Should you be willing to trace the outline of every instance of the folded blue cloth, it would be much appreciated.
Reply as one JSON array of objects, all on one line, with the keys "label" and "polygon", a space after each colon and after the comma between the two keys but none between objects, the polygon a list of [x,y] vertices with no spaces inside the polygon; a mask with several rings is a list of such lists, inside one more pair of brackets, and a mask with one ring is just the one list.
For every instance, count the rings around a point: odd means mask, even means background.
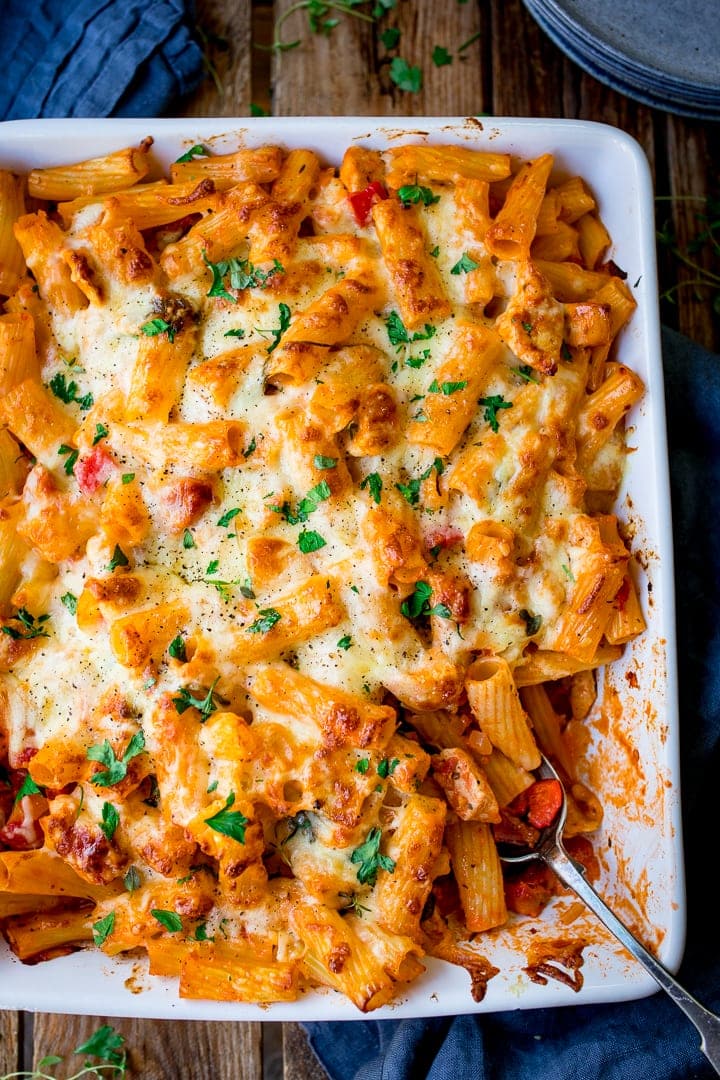
[{"label": "folded blue cloth", "polygon": [[[720,773],[720,402],[720,360],[673,331],[663,329],[663,342],[675,547],[681,731],[681,776],[688,910],[687,947],[678,978],[706,1007],[720,1012],[720,945],[714,895],[707,876],[715,872],[714,824],[717,820],[717,778]],[[308,1023],[304,1026],[313,1049],[333,1080],[536,1080],[707,1080],[717,1075],[701,1053],[697,1031],[663,992],[638,1001],[602,1006],[583,1006],[418,1020]]]},{"label": "folded blue cloth", "polygon": [[199,84],[203,73],[203,55],[192,35],[193,10],[191,0],[36,0],[3,0],[0,15],[4,76],[0,83],[0,120],[46,117],[150,117],[179,112],[179,101]]}]

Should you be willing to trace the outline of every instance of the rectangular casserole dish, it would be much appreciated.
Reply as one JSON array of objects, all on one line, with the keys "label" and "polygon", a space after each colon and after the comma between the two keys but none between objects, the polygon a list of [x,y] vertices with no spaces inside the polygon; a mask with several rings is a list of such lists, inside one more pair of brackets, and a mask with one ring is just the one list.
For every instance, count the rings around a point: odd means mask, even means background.
[{"label": "rectangular casserole dish", "polygon": [[[216,152],[269,143],[313,149],[327,164],[338,164],[341,151],[353,142],[379,149],[404,141],[460,144],[470,148],[512,153],[523,160],[550,151],[558,176],[582,175],[597,198],[599,213],[614,240],[608,256],[626,272],[639,306],[620,336],[616,358],[634,368],[646,385],[645,397],[628,418],[628,443],[632,448],[616,512],[631,534],[641,600],[648,627],[608,673],[599,672],[601,695],[588,724],[592,736],[586,780],[604,805],[605,819],[596,844],[602,867],[598,890],[671,971],[679,966],[684,943],[685,910],[679,789],[679,763],[671,520],[654,240],[653,194],[647,162],[638,144],[623,132],[605,125],[580,121],[503,118],[356,118],[294,117],[246,119],[43,120],[10,122],[0,126],[0,167],[20,171],[94,157],[154,137],[153,157],[164,167],[194,143],[205,143]],[[473,1001],[466,971],[428,957],[427,970],[396,1002],[372,1013],[373,1020],[619,1001],[646,996],[656,989],[654,982],[571,896],[557,898],[538,921],[513,917],[509,926],[483,934],[478,951],[499,969],[480,1004]],[[363,1019],[356,1007],[336,993],[315,991],[292,1003],[261,1006],[178,999],[174,981],[147,976],[144,962],[109,958],[97,952],[81,952],[32,967],[19,963],[2,941],[0,945],[0,1008],[85,1014],[97,1012],[99,1000],[106,1015],[160,1018],[274,1020]],[[581,991],[554,979],[538,986],[523,970],[539,940],[584,942]]]}]

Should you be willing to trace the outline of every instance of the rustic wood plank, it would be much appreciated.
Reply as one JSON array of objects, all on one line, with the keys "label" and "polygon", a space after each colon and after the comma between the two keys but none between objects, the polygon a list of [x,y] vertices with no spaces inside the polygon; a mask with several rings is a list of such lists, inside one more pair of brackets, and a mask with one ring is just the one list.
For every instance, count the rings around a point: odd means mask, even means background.
[{"label": "rustic wood plank", "polygon": [[285,1023],[283,1027],[284,1053],[284,1065],[283,1080],[328,1080],[328,1075],[309,1046],[307,1038],[303,1029],[299,1024]]},{"label": "rustic wood plank", "polygon": [[183,105],[182,114],[189,116],[224,116],[231,117],[248,115],[251,98],[251,67],[248,61],[251,47],[251,0],[197,0],[197,35],[203,46],[207,74],[200,86]]},{"label": "rustic wood plank", "polygon": [[563,115],[563,56],[528,13],[520,0],[491,0],[492,53],[492,111],[495,116],[559,117]]},{"label": "rustic wood plank", "polygon": [[[720,172],[720,125],[669,115],[667,125],[668,171],[672,201],[669,208],[662,208],[658,216],[666,217],[665,209],[670,211],[679,250],[706,268],[717,272],[718,259],[713,257],[710,245],[695,254],[688,252],[688,246],[702,228],[695,215],[706,212],[705,201],[710,191],[711,176],[717,177]],[[678,328],[694,340],[708,348],[720,351],[720,319],[713,315],[710,290],[704,287],[697,289],[691,284],[683,284],[675,293]],[[697,277],[697,272],[674,257],[671,268],[678,283],[689,283]]]},{"label": "rustic wood plank", "polygon": [[[285,41],[300,39],[300,46],[273,56],[273,111],[279,115],[471,115],[485,110],[482,51],[479,39],[457,51],[484,26],[477,4],[445,4],[440,21],[435,4],[421,0],[413,4],[402,3],[378,21],[368,23],[346,14],[329,34],[315,34],[309,29],[306,12],[295,12],[282,27]],[[423,86],[417,93],[399,89],[390,79],[390,64],[396,56],[421,69]],[[434,46],[444,47],[452,57],[452,62],[439,67],[432,61]],[[397,45],[389,49],[382,43],[382,32],[392,27],[401,31]],[[289,9],[293,0],[275,0],[275,23]]]},{"label": "rustic wood plank", "polygon": [[20,1065],[20,1051],[18,1039],[19,1033],[19,1013],[2,1011],[0,1015],[0,1074],[5,1074],[18,1069]]},{"label": "rustic wood plank", "polygon": [[70,1076],[82,1059],[72,1056],[73,1049],[84,1042],[103,1024],[110,1024],[125,1037],[130,1067],[127,1075],[140,1077],[144,1080],[178,1080],[181,1063],[191,1070],[192,1080],[259,1080],[262,1076],[261,1027],[259,1023],[219,1023],[192,1021],[167,1021],[37,1014],[35,1018],[35,1063],[49,1053],[69,1055],[66,1067],[58,1066],[58,1080]]}]

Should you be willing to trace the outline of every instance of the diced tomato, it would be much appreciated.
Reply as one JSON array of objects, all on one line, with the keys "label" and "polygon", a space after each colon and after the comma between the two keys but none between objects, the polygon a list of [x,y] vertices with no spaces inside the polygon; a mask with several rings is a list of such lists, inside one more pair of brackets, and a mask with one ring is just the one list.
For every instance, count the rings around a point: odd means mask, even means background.
[{"label": "diced tomato", "polygon": [[365,189],[349,194],[348,198],[359,226],[363,227],[368,224],[371,209],[375,202],[387,199],[388,193],[384,186],[378,181],[372,181]]},{"label": "diced tomato", "polygon": [[81,456],[76,463],[74,469],[74,474],[81,492],[85,495],[91,495],[108,479],[114,466],[113,460],[106,450],[100,446],[96,446],[86,455]]},{"label": "diced tomato", "polygon": [[552,779],[544,779],[535,782],[527,791],[528,804],[527,819],[530,824],[539,829],[544,829],[551,825],[556,818],[561,808],[563,799],[562,787],[558,780]]},{"label": "diced tomato", "polygon": [[448,548],[456,545],[464,540],[464,535],[461,530],[453,526],[445,525],[430,528],[425,536],[425,544],[428,550],[432,551],[433,548]]},{"label": "diced tomato", "polygon": [[552,897],[554,893],[554,876],[551,870],[545,864],[534,863],[523,869],[518,875],[505,880],[505,898],[508,909],[519,914],[537,917]]}]

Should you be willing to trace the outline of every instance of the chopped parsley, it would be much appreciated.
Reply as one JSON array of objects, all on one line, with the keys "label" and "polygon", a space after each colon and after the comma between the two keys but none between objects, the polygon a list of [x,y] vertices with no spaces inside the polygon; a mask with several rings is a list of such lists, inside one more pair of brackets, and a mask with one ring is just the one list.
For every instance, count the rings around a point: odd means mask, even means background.
[{"label": "chopped parsley", "polygon": [[451,275],[459,275],[463,273],[467,273],[478,268],[480,264],[474,261],[467,252],[464,252],[460,259],[454,264],[450,271]]},{"label": "chopped parsley", "polygon": [[526,382],[532,382],[539,385],[539,378],[533,373],[533,369],[528,364],[512,369],[518,376]]},{"label": "chopped parsley", "polygon": [[195,542],[192,534],[189,529],[185,529],[183,536],[183,548],[187,550],[196,547]]},{"label": "chopped parsley", "polygon": [[210,289],[206,295],[210,297],[221,297],[237,304],[237,298],[226,289],[224,282],[225,277],[229,277],[229,283],[231,288],[239,292],[249,288],[266,288],[268,283],[275,275],[285,273],[284,268],[277,258],[273,260],[273,265],[267,272],[256,267],[246,259],[232,258],[215,263],[211,262],[207,257],[207,253],[203,251],[203,260],[210,269],[212,274],[212,281]]},{"label": "chopped parsley", "polygon": [[492,396],[480,398],[477,403],[484,408],[484,412],[483,417],[489,424],[493,432],[498,432],[499,428],[499,424],[497,412],[502,409],[508,409],[512,407],[512,402],[505,402],[503,395],[492,395]]},{"label": "chopped parsley", "polygon": [[135,478],[135,473],[127,473],[122,475],[122,485],[126,485],[132,482]]},{"label": "chopped parsley", "polygon": [[384,779],[392,775],[397,767],[400,763],[399,759],[395,758],[391,759],[384,758],[378,763],[377,772],[380,777]]},{"label": "chopped parsley", "polygon": [[357,761],[353,770],[363,775],[367,773],[370,765],[370,760],[367,758],[362,758]]},{"label": "chopped parsley", "polygon": [[171,344],[174,343],[176,332],[177,332],[173,324],[159,317],[155,317],[144,324],[141,328],[141,332],[145,335],[149,337],[157,336],[163,333],[167,333],[168,339]]},{"label": "chopped parsley", "polygon": [[322,470],[327,470],[334,469],[337,465],[338,458],[327,457],[319,454],[314,456],[313,463],[315,468]]},{"label": "chopped parsley", "polygon": [[194,157],[205,156],[209,156],[208,150],[200,144],[195,144],[177,159],[175,163],[185,163],[193,161]]},{"label": "chopped parsley", "polygon": [[123,879],[123,884],[128,892],[133,892],[140,888],[141,882],[140,874],[135,866],[131,866],[128,870]]},{"label": "chopped parsley", "polygon": [[116,544],[114,550],[111,560],[107,567],[107,571],[112,571],[118,567],[125,567],[129,565],[129,560],[118,544]]},{"label": "chopped parsley", "polygon": [[353,644],[351,635],[344,635],[337,643],[337,647],[346,652]]},{"label": "chopped parsley", "polygon": [[406,357],[405,362],[406,365],[414,369],[418,369],[423,366],[426,361],[430,358],[430,349],[423,349],[417,357]]},{"label": "chopped parsley", "polygon": [[127,774],[129,761],[143,753],[145,746],[145,740],[143,731],[139,730],[131,738],[121,758],[117,758],[113,749],[107,739],[101,744],[90,746],[86,752],[87,760],[98,762],[106,768],[95,773],[91,778],[91,783],[96,786],[101,787],[113,786],[123,780]]},{"label": "chopped parsley", "polygon": [[67,455],[66,459],[62,465],[67,476],[74,475],[74,468],[79,456],[79,451],[75,448],[71,447],[66,444],[61,444],[57,451],[58,455],[63,456]]},{"label": "chopped parsley", "polygon": [[295,525],[307,521],[309,514],[315,511],[320,503],[328,499],[332,493],[327,481],[322,480],[309,491],[298,504],[296,511],[293,511],[287,502],[281,506],[273,505],[269,508],[274,512],[279,513],[288,524]]},{"label": "chopped parsley", "polygon": [[435,194],[430,188],[418,185],[406,185],[399,188],[397,192],[399,198],[403,206],[422,203],[426,207],[439,202],[440,196]]},{"label": "chopped parsley", "polygon": [[399,605],[401,613],[411,621],[422,616],[433,615],[448,619],[452,617],[452,613],[448,606],[442,603],[431,606],[432,589],[430,585],[423,581],[416,581],[413,593]]},{"label": "chopped parsley", "polygon": [[86,1054],[108,1062],[124,1076],[126,1069],[125,1063],[126,1059],[125,1053],[119,1053],[125,1042],[125,1038],[109,1025],[103,1025],[84,1043],[73,1050],[73,1054]]},{"label": "chopped parsley", "polygon": [[217,525],[221,527],[228,527],[234,518],[241,513],[241,509],[238,507],[229,510],[220,517],[217,522]]},{"label": "chopped parsley", "polygon": [[[99,947],[103,945],[114,929],[115,919],[115,912],[111,911],[108,915],[96,922],[92,925],[93,937],[95,945]],[[88,1053],[93,1051],[84,1051]]]},{"label": "chopped parsley", "polygon": [[522,609],[518,613],[525,623],[527,636],[530,637],[538,633],[542,624],[542,615],[532,614],[526,609]]},{"label": "chopped parsley", "polygon": [[201,715],[201,722],[205,722],[213,712],[217,710],[215,699],[216,695],[214,691],[220,676],[217,676],[203,699],[195,696],[189,687],[184,686],[179,688],[177,697],[172,698],[178,714],[183,714],[187,709],[192,707],[198,709]]},{"label": "chopped parsley", "polygon": [[246,628],[248,633],[268,633],[277,623],[281,618],[281,613],[273,608],[259,609],[259,616],[250,626]]},{"label": "chopped parsley", "polygon": [[257,448],[257,443],[256,438],[257,437],[253,436],[246,450],[243,451],[243,456],[246,460],[254,453]]},{"label": "chopped parsley", "polygon": [[371,829],[364,843],[352,851],[350,861],[354,864],[360,864],[357,873],[357,878],[360,883],[374,886],[380,869],[390,872],[394,872],[396,862],[390,857],[380,853],[379,849],[382,836],[380,828]]},{"label": "chopped parsley", "polygon": [[533,328],[533,324],[528,322],[523,321],[521,324],[524,331],[528,334],[532,333]]},{"label": "chopped parsley", "polygon": [[101,810],[102,819],[100,823],[100,828],[108,841],[112,840],[115,832],[120,823],[120,816],[116,808],[112,803],[104,802]]},{"label": "chopped parsley", "polygon": [[419,501],[420,486],[422,482],[420,478],[415,478],[410,480],[409,484],[395,483],[396,488],[411,506],[417,505]]},{"label": "chopped parsley", "polygon": [[273,352],[278,345],[283,335],[289,327],[291,316],[291,311],[288,305],[284,303],[279,303],[279,326],[266,331],[262,330],[258,331],[262,334],[272,334],[273,340],[266,350],[268,354]]},{"label": "chopped parsley", "polygon": [[226,337],[235,337],[239,339],[244,338],[245,334],[245,330],[241,328],[237,328],[226,331],[223,336]]},{"label": "chopped parsley", "polygon": [[109,433],[109,429],[105,425],[101,423],[96,423],[96,432],[92,442],[93,446],[100,442],[102,439],[107,437]]},{"label": "chopped parsley", "polygon": [[17,803],[24,797],[30,795],[44,795],[45,793],[43,789],[37,785],[30,775],[28,773],[24,778],[20,787],[15,796],[14,802]]},{"label": "chopped parsley", "polygon": [[317,531],[310,531],[303,529],[298,538],[298,547],[302,553],[312,553],[326,546],[326,541]]},{"label": "chopped parsley", "polygon": [[169,933],[176,933],[182,931],[182,921],[180,917],[176,912],[159,909],[151,909],[151,914]]},{"label": "chopped parsley", "polygon": [[428,389],[428,393],[441,393],[447,397],[466,388],[467,384],[467,380],[455,381],[445,381],[438,386],[437,380],[433,380]]},{"label": "chopped parsley", "polygon": [[239,811],[230,811],[235,801],[235,795],[233,791],[227,797],[224,807],[214,815],[204,821],[210,828],[243,844],[245,843],[245,828],[249,822],[247,818]]},{"label": "chopped parsley", "polygon": [[400,57],[394,57],[391,63],[389,72],[392,82],[401,90],[413,93],[419,92],[422,88],[423,81],[421,67],[409,65],[407,61]]},{"label": "chopped parsley", "polygon": [[397,311],[392,311],[385,321],[386,328],[390,342],[399,352],[403,346],[416,341],[431,339],[436,333],[436,326],[426,323],[423,331],[415,331],[411,337]]},{"label": "chopped parsley", "polygon": [[398,44],[400,39],[401,33],[399,29],[395,27],[388,27],[381,32],[380,39],[386,49],[390,49],[395,48]]},{"label": "chopped parsley", "polygon": [[90,409],[94,403],[94,396],[89,392],[83,395],[79,395],[79,389],[77,383],[73,380],[67,381],[66,376],[64,372],[58,372],[51,379],[48,385],[53,394],[66,404],[77,403],[83,411]]},{"label": "chopped parsley", "polygon": [[382,479],[378,473],[371,473],[364,478],[360,484],[362,490],[368,488],[371,497],[375,503],[379,505],[381,501],[381,495],[383,484]]},{"label": "chopped parsley", "polygon": [[573,356],[567,344],[563,342],[561,347],[560,354],[562,359],[566,361],[573,362]]},{"label": "chopped parsley", "polygon": [[75,595],[69,592],[67,592],[60,597],[61,601],[66,608],[72,615],[76,615],[77,611],[78,599]]},{"label": "chopped parsley", "polygon": [[446,48],[442,46],[437,45],[433,48],[432,61],[436,67],[440,67],[452,64],[453,58]]},{"label": "chopped parsley", "polygon": [[24,608],[19,608],[16,615],[10,616],[12,620],[20,623],[22,629],[13,626],[5,625],[1,627],[3,633],[15,640],[26,640],[41,637],[50,637],[44,625],[50,618],[50,614],[45,614],[35,617]]},{"label": "chopped parsley", "polygon": [[182,662],[187,662],[186,644],[181,634],[178,634],[171,642],[168,648],[169,656]]},{"label": "chopped parsley", "polygon": [[440,252],[440,248],[437,244],[434,248],[429,251],[430,256],[434,258],[438,257]]}]

